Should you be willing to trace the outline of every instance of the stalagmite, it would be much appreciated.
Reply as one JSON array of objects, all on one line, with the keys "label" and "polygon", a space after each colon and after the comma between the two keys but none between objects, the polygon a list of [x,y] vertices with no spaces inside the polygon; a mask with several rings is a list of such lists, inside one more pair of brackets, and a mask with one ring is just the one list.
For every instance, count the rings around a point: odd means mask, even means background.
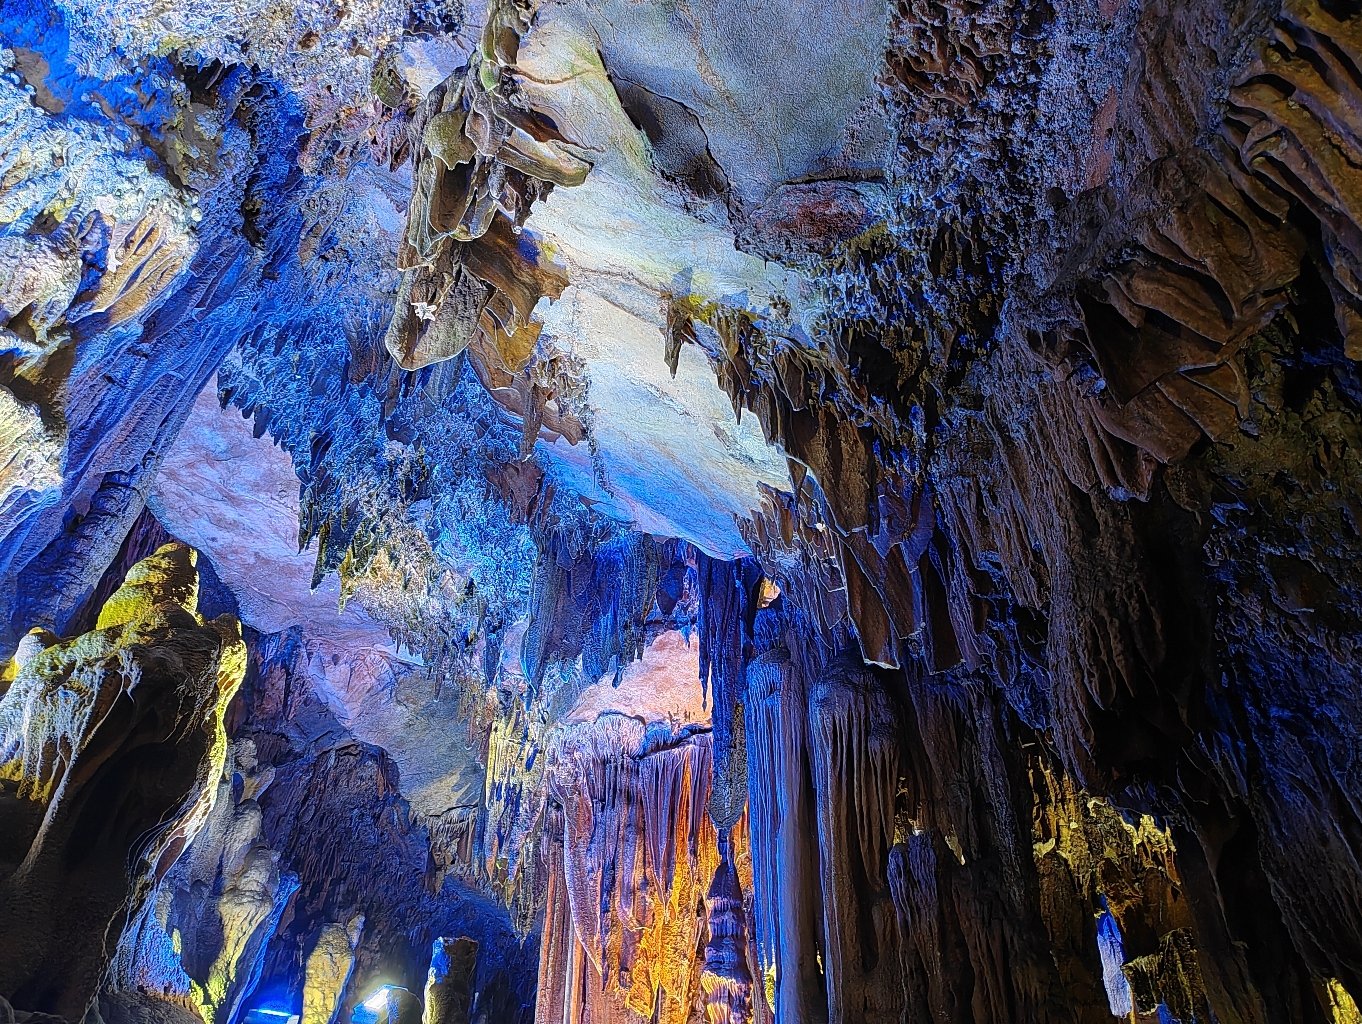
[{"label": "stalagmite", "polygon": [[331,922],[323,925],[307,958],[304,971],[301,1014],[301,1024],[331,1024],[335,1020],[354,968],[356,950],[363,934],[364,916],[358,913],[346,923]]},{"label": "stalagmite", "polygon": [[431,960],[425,991],[425,1010],[421,1024],[470,1024],[470,1013],[475,980],[478,945],[475,940],[464,937],[458,939],[440,938],[433,942]]},{"label": "stalagmite", "polygon": [[705,949],[701,977],[705,1024],[749,1024],[752,1019],[753,984],[748,962],[746,923],[742,891],[734,865],[731,843],[727,835],[721,834],[718,840],[720,862],[705,897],[709,934]]}]

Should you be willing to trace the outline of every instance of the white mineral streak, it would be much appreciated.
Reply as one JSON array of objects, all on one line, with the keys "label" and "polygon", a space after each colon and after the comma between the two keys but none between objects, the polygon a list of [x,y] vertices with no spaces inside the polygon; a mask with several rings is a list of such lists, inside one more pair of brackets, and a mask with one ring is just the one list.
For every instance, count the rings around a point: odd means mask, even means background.
[{"label": "white mineral streak", "polygon": [[55,496],[62,486],[62,443],[44,428],[37,410],[21,403],[6,389],[0,388],[0,524],[7,522],[15,505],[21,502],[42,501],[45,496]]}]

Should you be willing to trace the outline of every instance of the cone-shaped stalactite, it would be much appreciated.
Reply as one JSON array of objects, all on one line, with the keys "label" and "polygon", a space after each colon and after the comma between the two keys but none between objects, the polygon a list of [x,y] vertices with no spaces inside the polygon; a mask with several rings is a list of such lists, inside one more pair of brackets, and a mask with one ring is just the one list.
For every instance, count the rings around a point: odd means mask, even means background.
[{"label": "cone-shaped stalactite", "polygon": [[743,720],[744,670],[751,647],[751,638],[763,574],[754,559],[722,561],[697,553],[699,588],[700,680],[712,704],[714,747],[714,785],[708,809],[719,831],[731,830],[741,816],[747,799],[747,771]]}]

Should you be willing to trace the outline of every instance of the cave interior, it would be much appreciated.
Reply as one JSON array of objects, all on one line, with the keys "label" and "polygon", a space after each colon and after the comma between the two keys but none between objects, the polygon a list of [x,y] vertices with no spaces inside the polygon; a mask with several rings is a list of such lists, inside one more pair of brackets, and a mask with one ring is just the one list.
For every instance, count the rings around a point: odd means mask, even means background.
[{"label": "cave interior", "polygon": [[1362,3],[1337,0],[0,0],[0,1024],[1362,1024]]}]

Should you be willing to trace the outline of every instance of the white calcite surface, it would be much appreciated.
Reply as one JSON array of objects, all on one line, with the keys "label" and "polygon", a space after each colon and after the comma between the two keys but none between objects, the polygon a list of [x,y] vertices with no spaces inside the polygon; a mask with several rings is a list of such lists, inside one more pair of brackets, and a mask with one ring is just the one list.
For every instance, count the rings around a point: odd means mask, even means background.
[{"label": "white calcite surface", "polygon": [[738,421],[703,354],[691,345],[682,348],[675,379],[664,362],[661,329],[586,289],[572,288],[547,312],[546,332],[588,364],[596,466],[584,445],[571,446],[561,439],[547,449],[575,490],[610,514],[658,537],[682,537],[713,556],[727,558],[747,553],[734,520],[760,506],[758,482],[789,490],[788,465],[779,450],[766,444],[755,416]]},{"label": "white calcite surface", "polygon": [[613,673],[605,675],[597,682],[584,690],[564,720],[565,724],[593,722],[602,714],[617,713],[649,722],[665,721],[675,729],[692,724],[709,724],[711,715],[699,682],[699,638],[693,634],[689,641],[680,631],[668,631],[657,637],[645,650],[643,657],[624,668],[619,687],[613,685]]},{"label": "white calcite surface", "polygon": [[657,174],[648,140],[625,113],[590,36],[555,8],[543,14],[521,49],[518,66],[526,94],[537,108],[550,111],[562,130],[594,163],[582,186],[556,189],[532,214],[528,226],[567,267],[572,285],[553,306],[540,305],[546,336],[585,363],[595,456],[559,440],[548,451],[579,491],[601,509],[656,535],[680,537],[721,558],[746,553],[733,519],[759,506],[758,483],[791,488],[784,455],[766,442],[754,417],[739,422],[704,355],[692,347],[683,348],[675,378],[666,367],[664,333],[668,296],[694,294],[740,308],[766,311],[774,301],[800,295],[800,281],[785,269],[738,250],[724,220],[688,203],[680,190]]},{"label": "white calcite surface", "polygon": [[760,205],[780,183],[833,177],[877,177],[881,172],[892,137],[877,101],[875,79],[888,43],[888,6],[878,0],[700,0],[684,4],[649,4],[626,0],[560,0],[541,8],[540,22],[576,32],[593,41],[616,81],[628,82],[685,107],[697,118],[708,149],[725,173],[737,204]]},{"label": "white calcite surface", "polygon": [[220,410],[213,385],[203,391],[163,466],[147,504],[169,531],[206,554],[239,603],[242,622],[266,634],[296,627],[301,633],[311,685],[339,722],[361,741],[385,748],[399,765],[402,789],[417,814],[436,815],[480,800],[484,775],[471,750],[452,686],[438,696],[416,657],[395,647],[386,627],[369,616],[356,600],[338,611],[339,585],[332,575],[314,591],[310,588],[315,550],[297,551],[298,483],[289,456],[267,438],[253,438],[251,424],[234,409]]}]

